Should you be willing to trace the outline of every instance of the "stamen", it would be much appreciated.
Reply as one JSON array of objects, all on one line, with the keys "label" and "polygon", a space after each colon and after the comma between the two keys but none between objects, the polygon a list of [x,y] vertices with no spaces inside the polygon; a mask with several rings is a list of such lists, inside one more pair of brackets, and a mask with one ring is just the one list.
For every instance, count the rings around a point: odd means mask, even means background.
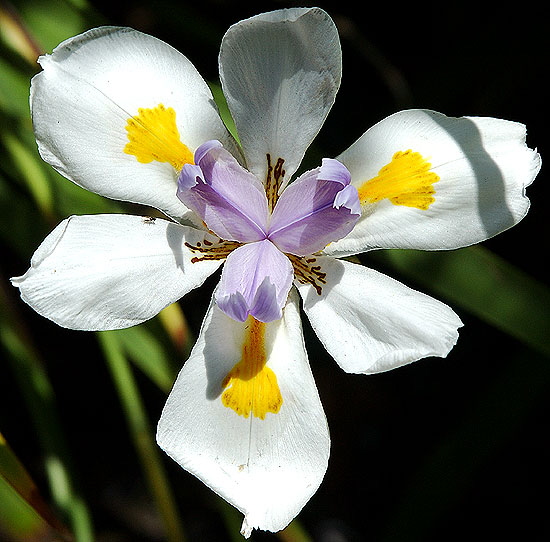
[{"label": "stamen", "polygon": [[290,254],[286,254],[293,266],[296,280],[302,284],[309,284],[314,287],[318,295],[322,295],[322,285],[326,285],[326,273],[323,272],[320,265],[315,265],[317,259],[313,256],[301,257]]},{"label": "stamen", "polygon": [[285,159],[278,158],[274,167],[271,163],[271,156],[268,152],[266,155],[267,161],[266,192],[269,211],[272,212],[277,202],[279,195],[279,190],[282,184],[284,176],[286,172],[283,168]]},{"label": "stamen", "polygon": [[186,242],[185,245],[193,252],[203,254],[199,257],[193,257],[191,260],[192,263],[196,263],[200,261],[209,260],[218,260],[227,258],[228,254],[243,244],[233,241],[225,241],[221,239],[214,243],[206,239],[204,239],[202,243],[198,242],[194,245]]}]

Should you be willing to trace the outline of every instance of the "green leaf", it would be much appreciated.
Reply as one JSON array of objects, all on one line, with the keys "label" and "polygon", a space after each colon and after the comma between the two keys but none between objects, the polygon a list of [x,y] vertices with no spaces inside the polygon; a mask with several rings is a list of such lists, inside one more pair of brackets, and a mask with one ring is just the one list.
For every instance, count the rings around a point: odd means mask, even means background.
[{"label": "green leaf", "polygon": [[0,539],[15,542],[28,542],[46,540],[63,540],[35,509],[11,486],[4,477],[0,475],[0,500],[2,513],[0,515]]},{"label": "green leaf", "polygon": [[231,134],[238,143],[239,141],[237,130],[233,119],[228,107],[227,102],[220,85],[215,83],[208,83],[213,95],[214,99],[219,110],[220,115],[225,125]]},{"label": "green leaf", "polygon": [[2,511],[0,518],[0,530],[10,534],[13,540],[23,539],[28,540],[44,540],[46,534],[50,533],[57,539],[71,540],[69,533],[65,527],[54,514],[42,497],[37,487],[29,474],[0,433],[0,500]]},{"label": "green leaf", "polygon": [[77,2],[65,0],[54,2],[46,0],[25,0],[19,7],[21,17],[44,52],[49,52],[61,42],[66,39],[82,32],[90,27],[89,16],[86,9],[87,5],[84,0]]},{"label": "green leaf", "polygon": [[11,65],[4,59],[0,57],[0,110],[16,117],[28,119],[30,118],[29,104],[28,100],[30,79],[27,73],[24,73]]},{"label": "green leaf", "polygon": [[117,338],[126,354],[159,388],[165,392],[169,391],[174,381],[176,374],[174,365],[168,357],[165,346],[157,338],[145,325],[131,327],[117,331]]},{"label": "green leaf", "polygon": [[141,462],[143,470],[159,512],[163,519],[166,531],[166,538],[168,542],[184,542],[185,538],[183,529],[169,482],[160,456],[160,452],[153,438],[153,432],[146,414],[144,405],[132,372],[131,367],[125,355],[121,339],[123,334],[117,331],[105,331],[97,334],[109,369],[115,386],[117,390],[133,441]]},{"label": "green leaf", "polygon": [[80,493],[75,488],[74,477],[70,467],[69,454],[55,400],[55,394],[41,359],[32,343],[31,337],[15,309],[10,310],[9,297],[2,287],[0,290],[0,303],[4,309],[0,314],[0,343],[8,355],[6,357],[12,368],[24,402],[29,411],[44,458],[44,466],[51,494],[55,505],[62,512],[78,542],[92,542],[94,538],[89,513]]},{"label": "green leaf", "polygon": [[42,162],[36,153],[30,151],[14,133],[5,131],[4,133],[0,133],[1,139],[19,174],[21,179],[24,181],[38,208],[44,217],[52,219],[54,215],[53,204],[53,197],[49,179]]}]

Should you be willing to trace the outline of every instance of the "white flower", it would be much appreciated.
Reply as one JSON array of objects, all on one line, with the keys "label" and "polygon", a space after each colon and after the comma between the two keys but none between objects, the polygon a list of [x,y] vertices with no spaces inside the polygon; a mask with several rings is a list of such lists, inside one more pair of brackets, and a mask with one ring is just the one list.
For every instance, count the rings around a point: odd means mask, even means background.
[{"label": "white flower", "polygon": [[300,323],[299,302],[323,345],[346,372],[377,373],[429,356],[445,356],[455,344],[461,322],[449,307],[371,269],[338,258],[378,248],[452,249],[479,242],[518,223],[530,207],[524,192],[540,168],[540,156],[525,145],[525,126],[491,118],[451,118],[426,110],[401,111],[381,121],[339,156],[289,184],[330,109],[340,84],[341,54],[336,28],[328,15],[318,8],[272,11],[235,24],[224,36],[219,59],[222,86],[239,134],[240,146],[223,126],[206,83],[183,55],[155,38],[127,28],[98,28],[66,41],[40,60],[43,71],[32,80],[31,99],[33,121],[41,156],[71,181],[104,196],[156,207],[168,218],[152,221],[129,215],[73,216],[62,222],[39,247],[26,274],[13,280],[25,301],[41,314],[71,329],[100,330],[128,327],[147,320],[197,286],[228,259],[196,343],[171,392],[158,427],[158,443],[175,460],[244,513],[243,534],[247,537],[254,528],[276,531],[286,526],[316,491],[327,468],[330,441],[326,421],[309,366]]}]

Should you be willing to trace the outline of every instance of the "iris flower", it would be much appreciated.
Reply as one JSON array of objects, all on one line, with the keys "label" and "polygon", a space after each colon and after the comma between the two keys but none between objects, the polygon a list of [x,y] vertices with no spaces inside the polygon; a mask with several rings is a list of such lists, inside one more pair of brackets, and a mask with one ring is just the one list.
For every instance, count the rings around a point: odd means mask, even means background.
[{"label": "iris flower", "polygon": [[380,121],[336,158],[327,158],[315,169],[299,172],[304,155],[332,107],[341,79],[341,51],[336,26],[320,8],[303,8],[268,12],[232,25],[223,38],[219,58],[221,85],[237,129],[238,141],[224,126],[208,86],[187,58],[160,40],[129,28],[101,27],[67,40],[39,61],[43,70],[33,78],[31,89],[32,118],[41,157],[68,179],[103,196],[156,208],[167,218],[150,219],[131,215],[72,216],[59,224],[36,250],[29,271],[14,280],[25,303],[63,327],[84,330],[120,329],[144,322],[203,282],[223,264],[221,276],[193,349],[171,391],[158,426],[157,442],[170,456],[243,513],[242,535],[249,536],[253,528],[280,531],[295,517],[321,484],[329,458],[329,432],[304,345],[299,311],[304,312],[322,344],[345,372],[376,374],[428,356],[446,356],[457,340],[461,320],[448,306],[345,257],[379,248],[454,249],[480,242],[518,223],[530,207],[524,191],[540,169],[540,156],[526,146],[524,125],[494,118],[452,118],[427,110],[404,110]]}]

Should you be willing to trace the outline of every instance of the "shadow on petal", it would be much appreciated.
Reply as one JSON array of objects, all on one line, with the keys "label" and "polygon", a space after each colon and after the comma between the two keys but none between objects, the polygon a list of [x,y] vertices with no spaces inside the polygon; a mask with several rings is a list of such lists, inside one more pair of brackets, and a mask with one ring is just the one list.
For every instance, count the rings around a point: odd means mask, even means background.
[{"label": "shadow on petal", "polygon": [[168,244],[174,255],[174,257],[177,267],[182,270],[184,269],[182,250],[184,239],[184,229],[175,224],[167,227],[166,232],[166,236]]},{"label": "shadow on petal", "polygon": [[212,299],[211,304],[201,330],[202,350],[207,379],[206,388],[206,398],[211,401],[217,400],[223,391],[223,381],[234,366],[239,360],[236,353],[240,352],[240,343],[242,343],[242,331],[243,323],[233,320],[222,312]]},{"label": "shadow on petal", "polygon": [[[477,180],[478,198],[478,213],[488,238],[489,238],[512,226],[517,222],[506,200],[506,189],[504,177],[499,167],[484,146],[480,131],[474,122],[467,118],[461,118],[459,123],[449,121],[448,117],[432,114],[431,119],[447,132],[457,143],[471,166]],[[498,216],[494,214],[494,209],[498,209]]]}]

